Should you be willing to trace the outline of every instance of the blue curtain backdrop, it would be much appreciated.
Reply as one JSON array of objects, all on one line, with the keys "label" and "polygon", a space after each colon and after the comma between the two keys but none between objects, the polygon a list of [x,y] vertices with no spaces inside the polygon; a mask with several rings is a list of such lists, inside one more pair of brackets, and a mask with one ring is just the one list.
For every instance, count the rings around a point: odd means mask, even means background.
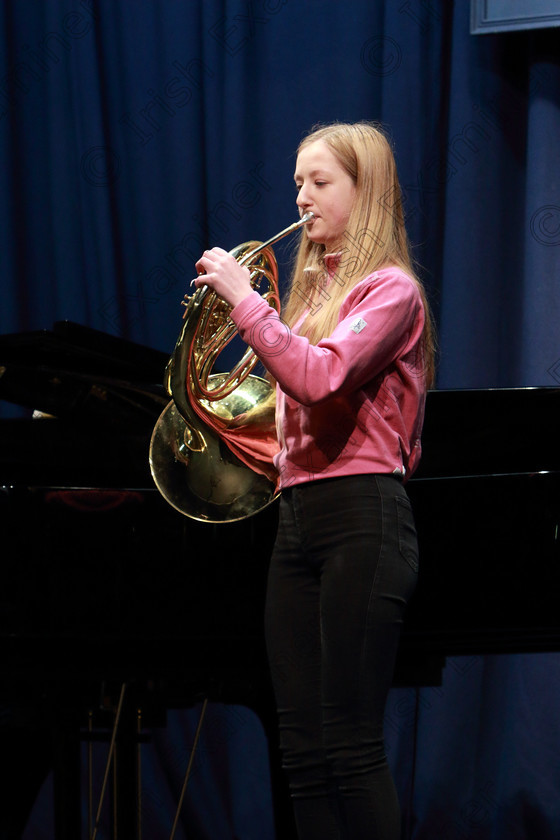
[{"label": "blue curtain backdrop", "polygon": [[[306,0],[4,0],[0,6],[0,139],[0,335],[47,328],[64,318],[166,351],[172,350],[181,320],[180,301],[193,275],[193,261],[207,245],[229,248],[250,238],[264,239],[294,220],[293,152],[304,132],[318,121],[380,119],[392,134],[405,196],[408,228],[436,316],[440,348],[438,388],[545,386],[560,384],[560,177],[560,78],[558,30],[471,36],[468,0],[353,0],[349,3]],[[560,835],[559,661],[557,655],[457,658],[449,661],[441,689],[393,690],[387,709],[388,746],[404,804],[407,837],[416,840],[552,840]],[[232,726],[237,738],[223,738],[226,760],[258,780],[252,791],[253,811],[230,781],[209,797],[223,764],[214,749],[198,776],[201,785],[189,807],[197,839],[272,837],[262,767],[249,768],[243,749],[258,757],[261,742],[258,725]],[[167,751],[158,740],[151,761],[151,793],[160,804],[168,800],[172,773],[165,766]],[[26,839],[52,836],[41,812],[42,799]],[[172,720],[176,738],[188,738],[190,717],[180,715]],[[18,410],[0,401],[0,416],[13,416]],[[290,245],[277,249],[285,272]],[[160,836],[152,813],[151,840]]]}]

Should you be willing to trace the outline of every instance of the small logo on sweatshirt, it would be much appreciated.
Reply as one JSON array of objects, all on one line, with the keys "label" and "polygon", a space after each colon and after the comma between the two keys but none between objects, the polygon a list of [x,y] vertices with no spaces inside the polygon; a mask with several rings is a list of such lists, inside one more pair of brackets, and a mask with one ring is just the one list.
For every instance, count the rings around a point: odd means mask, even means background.
[{"label": "small logo on sweatshirt", "polygon": [[361,318],[357,318],[351,325],[351,329],[354,333],[358,334],[367,326],[367,322]]}]

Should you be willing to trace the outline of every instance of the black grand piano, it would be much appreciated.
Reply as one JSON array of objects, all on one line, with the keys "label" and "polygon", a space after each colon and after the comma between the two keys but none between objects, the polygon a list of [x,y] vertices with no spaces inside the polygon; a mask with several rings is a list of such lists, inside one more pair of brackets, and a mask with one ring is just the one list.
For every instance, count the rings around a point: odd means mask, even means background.
[{"label": "black grand piano", "polygon": [[[76,324],[59,321],[51,330],[0,337],[0,399],[27,408],[29,417],[0,420],[0,511],[3,539],[3,585],[0,600],[0,648],[3,665],[0,701],[35,732],[55,731],[55,809],[57,840],[76,840],[79,810],[75,763],[83,710],[126,683],[130,707],[144,706],[148,722],[176,705],[189,705],[202,697],[245,704],[257,711],[270,738],[278,824],[285,825],[284,796],[276,771],[274,715],[261,627],[267,565],[276,525],[276,505],[243,522],[215,526],[188,520],[168,505],[154,487],[148,464],[149,441],[155,421],[168,400],[161,384],[167,355]],[[403,632],[395,680],[397,684],[437,684],[448,655],[560,650],[560,616],[556,604],[560,581],[560,387],[429,392],[420,468],[408,485],[418,527],[421,555],[420,577]],[[120,761],[123,796],[133,795],[125,780],[134,770],[132,762]],[[119,837],[136,836],[126,809]]]}]

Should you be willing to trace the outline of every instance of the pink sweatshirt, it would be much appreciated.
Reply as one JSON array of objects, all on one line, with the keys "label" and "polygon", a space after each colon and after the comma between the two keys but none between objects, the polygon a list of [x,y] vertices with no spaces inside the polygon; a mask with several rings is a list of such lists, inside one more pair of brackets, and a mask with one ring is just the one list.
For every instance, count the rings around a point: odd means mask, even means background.
[{"label": "pink sweatshirt", "polygon": [[421,452],[420,435],[423,421],[426,389],[421,342],[424,320],[423,304],[416,283],[398,267],[380,269],[356,284],[343,301],[337,326],[331,336],[314,345],[288,327],[256,290],[232,310],[231,316],[243,340],[250,345],[277,383],[277,422],[280,451],[275,460],[281,488],[321,478],[364,473],[399,473],[406,481],[417,467]]}]

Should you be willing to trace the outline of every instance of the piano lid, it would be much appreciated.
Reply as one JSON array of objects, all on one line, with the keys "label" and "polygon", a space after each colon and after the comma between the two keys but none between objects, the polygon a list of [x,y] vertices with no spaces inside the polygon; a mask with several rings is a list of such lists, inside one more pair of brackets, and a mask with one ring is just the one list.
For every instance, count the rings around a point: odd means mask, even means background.
[{"label": "piano lid", "polygon": [[425,421],[422,436],[422,460],[411,481],[440,478],[467,477],[560,471],[560,448],[558,444],[558,430],[560,426],[560,387],[526,387],[519,388],[475,389],[430,391],[427,400]]},{"label": "piano lid", "polygon": [[[169,399],[162,385],[168,354],[68,321],[54,323],[52,330],[0,336],[0,399],[56,416],[69,425],[79,419],[80,426],[96,430],[117,428],[127,433],[150,435],[156,420]],[[560,421],[560,387],[528,387],[429,391],[422,440],[423,456],[412,481],[467,477],[560,471],[560,449],[557,444]]]},{"label": "piano lid", "polygon": [[0,398],[23,407],[61,418],[79,418],[82,423],[101,423],[113,426],[131,423],[149,429],[169,399],[163,387],[164,370],[168,359],[167,354],[97,330],[67,321],[54,323],[53,329],[0,336]]}]

